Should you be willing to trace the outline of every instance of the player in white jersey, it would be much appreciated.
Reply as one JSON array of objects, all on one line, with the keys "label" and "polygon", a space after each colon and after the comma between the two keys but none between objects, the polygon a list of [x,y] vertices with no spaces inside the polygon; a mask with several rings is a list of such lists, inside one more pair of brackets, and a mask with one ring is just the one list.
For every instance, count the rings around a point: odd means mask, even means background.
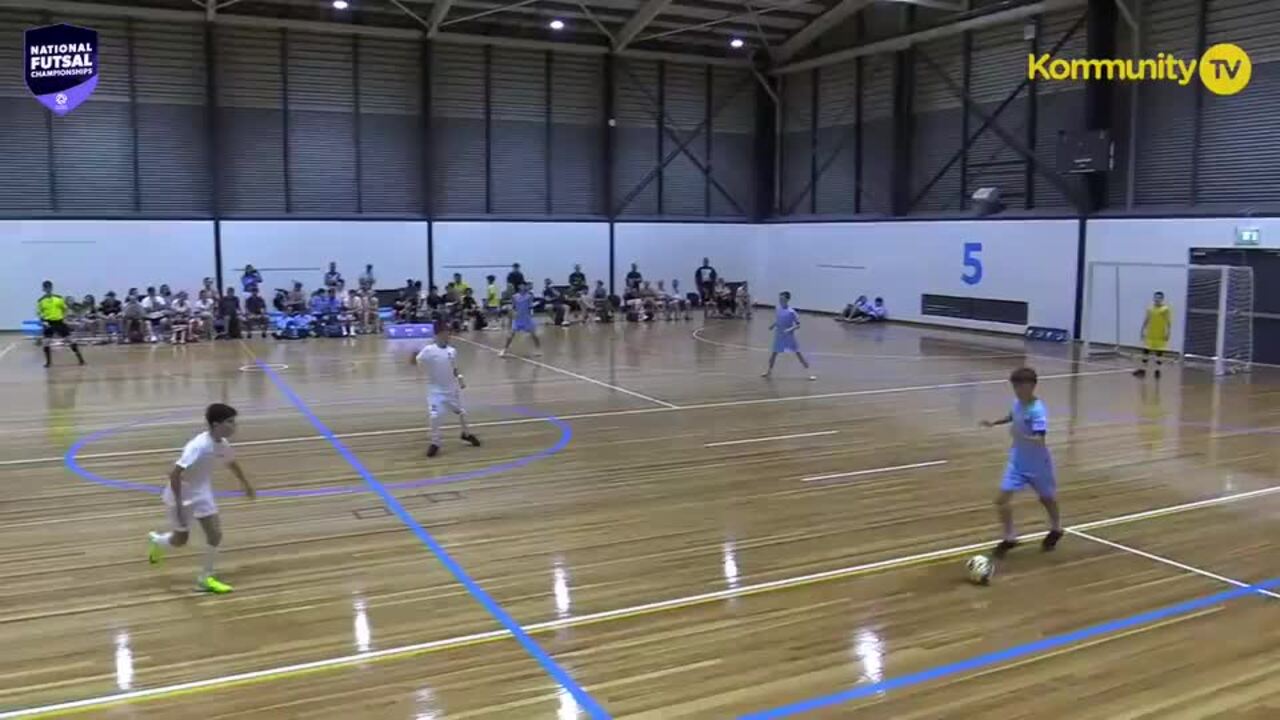
[{"label": "player in white jersey", "polygon": [[216,403],[208,406],[204,415],[209,428],[188,442],[169,476],[169,484],[164,488],[163,501],[167,507],[170,531],[150,533],[149,561],[153,564],[161,563],[166,549],[185,546],[189,537],[189,521],[192,516],[199,521],[207,543],[202,571],[197,580],[197,588],[216,594],[230,593],[233,588],[215,577],[214,568],[222,534],[213,487],[212,474],[215,466],[225,464],[239,481],[246,495],[252,499],[256,494],[236,460],[229,441],[235,432],[237,411],[228,405]]},{"label": "player in white jersey", "polygon": [[456,349],[449,345],[450,330],[446,322],[438,322],[435,326],[435,342],[424,346],[414,358],[414,363],[425,367],[427,373],[430,428],[430,444],[427,451],[427,457],[435,457],[439,452],[442,441],[441,416],[446,410],[458,415],[461,428],[461,439],[473,446],[480,446],[480,441],[468,428],[465,409],[461,403],[460,392],[465,386],[465,381],[456,364]]}]

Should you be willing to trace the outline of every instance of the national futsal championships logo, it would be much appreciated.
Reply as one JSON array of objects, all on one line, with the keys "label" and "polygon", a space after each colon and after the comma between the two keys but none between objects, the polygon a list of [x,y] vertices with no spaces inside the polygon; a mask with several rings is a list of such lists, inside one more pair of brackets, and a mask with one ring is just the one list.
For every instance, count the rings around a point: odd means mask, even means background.
[{"label": "national futsal championships logo", "polygon": [[59,116],[66,115],[88,99],[96,88],[98,81],[98,33],[91,29],[64,24],[27,29],[24,38],[24,75],[27,87],[37,100]]},{"label": "national futsal championships logo", "polygon": [[1072,81],[1077,82],[1094,80],[1145,81],[1175,82],[1185,87],[1198,78],[1208,90],[1218,95],[1228,96],[1239,93],[1249,85],[1252,73],[1251,59],[1243,49],[1235,44],[1223,43],[1209,47],[1199,59],[1184,60],[1167,53],[1159,53],[1155,58],[1141,59],[1072,59],[1054,58],[1047,53],[1028,56],[1028,77],[1033,80]]}]

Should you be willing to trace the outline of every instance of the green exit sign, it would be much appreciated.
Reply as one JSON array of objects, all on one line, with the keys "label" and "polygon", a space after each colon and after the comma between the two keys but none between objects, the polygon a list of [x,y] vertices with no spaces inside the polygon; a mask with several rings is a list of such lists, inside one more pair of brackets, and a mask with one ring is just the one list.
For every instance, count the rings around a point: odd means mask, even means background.
[{"label": "green exit sign", "polygon": [[1235,244],[1238,246],[1257,246],[1261,244],[1261,233],[1259,228],[1236,228],[1236,240]]}]

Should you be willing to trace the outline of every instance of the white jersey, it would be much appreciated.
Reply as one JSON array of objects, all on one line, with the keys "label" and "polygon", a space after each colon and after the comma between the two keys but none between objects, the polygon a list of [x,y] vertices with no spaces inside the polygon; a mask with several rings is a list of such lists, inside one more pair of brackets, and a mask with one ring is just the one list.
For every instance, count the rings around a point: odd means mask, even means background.
[{"label": "white jersey", "polygon": [[[234,451],[227,440],[215,441],[207,430],[196,436],[186,444],[181,455],[176,464],[183,469],[181,480],[183,504],[199,504],[212,507],[214,498],[212,476],[215,467],[229,462],[234,459]],[[171,506],[175,504],[171,485],[166,484],[163,493],[163,499],[166,504]]]},{"label": "white jersey", "polygon": [[429,392],[433,394],[445,394],[454,395],[459,392],[459,385],[456,374],[456,349],[449,346],[442,347],[433,342],[424,347],[417,355],[417,362],[426,368]]}]

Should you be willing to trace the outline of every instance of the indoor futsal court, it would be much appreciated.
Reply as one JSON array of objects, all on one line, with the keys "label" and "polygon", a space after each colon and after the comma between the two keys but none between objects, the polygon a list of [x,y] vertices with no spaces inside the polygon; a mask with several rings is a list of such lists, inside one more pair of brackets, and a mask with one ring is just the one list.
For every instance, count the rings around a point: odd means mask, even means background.
[{"label": "indoor futsal court", "polygon": [[[1273,697],[1270,592],[1245,585],[1273,573],[1269,523],[1276,504],[1274,417],[1266,370],[1216,383],[1210,373],[1173,369],[1159,386],[1134,380],[1125,364],[1074,362],[1063,352],[1031,356],[1021,340],[909,327],[845,328],[815,317],[804,328],[818,383],[783,359],[772,381],[758,378],[770,335],[759,317],[748,325],[550,329],[542,358],[498,358],[498,333],[456,340],[479,449],[465,446],[449,430],[443,454],[426,463],[421,381],[402,341],[365,338],[327,347],[254,340],[184,348],[121,348],[47,380],[33,350],[21,346],[4,357],[3,548],[4,706],[54,715],[80,708],[98,717],[589,718],[588,701],[614,716],[643,718],[784,717],[769,710],[818,700],[812,717],[1266,717]],[[213,398],[240,408],[239,461],[258,483],[259,499],[227,498],[225,576],[238,585],[232,596],[203,597],[188,590],[191,552],[154,569],[144,562],[144,536],[157,519],[154,486]],[[987,588],[966,583],[963,562],[995,539],[991,494],[1004,460],[1005,433],[976,426],[1006,406],[1008,369],[1027,363],[1040,369],[1041,396],[1052,409],[1067,536],[1052,555],[1029,543],[1011,552]],[[554,677],[441,561],[440,549],[556,663]],[[1033,498],[1016,504],[1024,534],[1044,530]]]},{"label": "indoor futsal court", "polygon": [[0,720],[1166,720],[1280,720],[1280,119],[1280,0],[0,0]]}]

